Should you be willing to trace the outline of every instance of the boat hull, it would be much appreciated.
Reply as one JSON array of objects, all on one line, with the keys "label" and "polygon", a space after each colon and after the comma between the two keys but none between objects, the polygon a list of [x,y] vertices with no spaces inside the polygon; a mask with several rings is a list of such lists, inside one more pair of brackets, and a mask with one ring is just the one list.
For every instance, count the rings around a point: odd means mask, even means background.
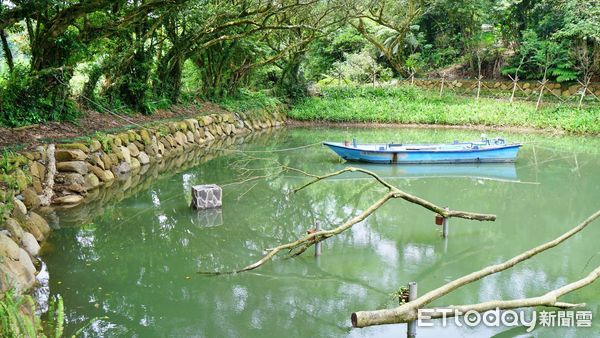
[{"label": "boat hull", "polygon": [[371,163],[390,164],[434,164],[438,163],[442,164],[463,163],[509,163],[514,162],[521,146],[520,144],[505,145],[488,148],[461,150],[426,150],[406,151],[384,150],[371,150],[334,143],[324,142],[324,144],[341,157],[347,161]]}]

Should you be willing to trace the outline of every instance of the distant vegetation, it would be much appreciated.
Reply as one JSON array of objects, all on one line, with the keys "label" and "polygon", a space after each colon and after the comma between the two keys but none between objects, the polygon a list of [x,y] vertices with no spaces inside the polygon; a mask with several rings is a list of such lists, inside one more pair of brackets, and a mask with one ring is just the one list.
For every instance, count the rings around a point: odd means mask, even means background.
[{"label": "distant vegetation", "polygon": [[562,130],[572,133],[581,133],[600,134],[600,107],[583,109],[553,105],[536,111],[534,103],[522,102],[510,103],[505,100],[481,98],[478,102],[471,97],[464,97],[449,92],[440,97],[438,92],[408,86],[374,88],[368,85],[357,87],[344,86],[340,87],[333,86],[322,89],[321,97],[309,98],[296,104],[287,115],[298,120],[342,122],[362,122],[457,125],[475,125],[544,128]]},{"label": "distant vegetation", "polygon": [[335,81],[353,84],[384,82],[393,78],[433,75],[495,78],[499,77],[585,83],[598,79],[600,52],[600,6],[597,0],[500,0],[383,0],[373,1],[351,0],[312,1],[306,0],[237,0],[233,1],[165,0],[51,0],[47,1],[0,1],[0,125],[19,126],[51,120],[73,120],[83,108],[99,110],[109,109],[121,114],[148,113],[174,104],[204,100],[232,102],[243,90],[276,97],[283,102],[293,102],[306,96],[309,82],[326,84]]}]

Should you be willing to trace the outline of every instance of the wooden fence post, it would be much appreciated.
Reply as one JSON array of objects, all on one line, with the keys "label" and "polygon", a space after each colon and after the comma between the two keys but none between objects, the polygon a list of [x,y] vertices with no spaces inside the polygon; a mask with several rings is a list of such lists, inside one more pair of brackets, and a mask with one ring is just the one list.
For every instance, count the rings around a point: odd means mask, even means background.
[{"label": "wooden fence post", "polygon": [[[416,299],[417,299],[417,283],[415,282],[409,282],[408,285],[408,302],[412,301]],[[412,338],[416,337],[416,335],[417,321],[412,321],[407,324],[407,336],[408,338]]]},{"label": "wooden fence post", "polygon": [[[447,238],[449,234],[449,219],[448,217],[444,217],[443,219],[442,228],[442,232],[443,238]],[[447,207],[443,208],[448,211],[449,211],[449,208]]]},{"label": "wooden fence post", "polygon": [[509,73],[508,77],[512,80],[513,84],[512,92],[511,94],[510,103],[513,103],[515,95],[516,90],[518,85],[518,74],[517,76],[516,74],[514,79]]},{"label": "wooden fence post", "polygon": [[[321,254],[321,242],[317,242],[315,245],[315,257],[319,257]],[[315,231],[317,232],[321,231],[321,226],[320,221],[316,221],[315,224]]]},{"label": "wooden fence post", "polygon": [[536,111],[538,110],[543,96],[543,94],[547,80],[545,77],[541,82],[539,80],[538,83],[540,83],[540,91],[536,105]]},{"label": "wooden fence post", "polygon": [[444,85],[445,78],[446,77],[442,76],[441,81],[441,83],[439,95],[441,97],[443,93]]},{"label": "wooden fence post", "polygon": [[586,81],[584,78],[585,84],[580,81],[579,79],[577,80],[583,87],[580,98],[579,102],[578,107],[581,107],[582,103],[588,89],[589,84],[591,79],[589,76]]}]

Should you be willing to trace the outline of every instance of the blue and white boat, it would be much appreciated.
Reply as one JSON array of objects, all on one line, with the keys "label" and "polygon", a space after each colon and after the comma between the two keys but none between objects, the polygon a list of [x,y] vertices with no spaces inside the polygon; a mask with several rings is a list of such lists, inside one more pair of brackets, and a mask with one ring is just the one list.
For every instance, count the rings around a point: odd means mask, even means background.
[{"label": "blue and white boat", "polygon": [[470,142],[456,142],[449,144],[397,144],[393,143],[385,144],[358,144],[355,138],[352,143],[346,142],[342,143],[328,142],[323,143],[338,155],[347,161],[388,164],[396,164],[471,163],[506,163],[514,162],[522,145],[518,143],[507,143],[503,138],[489,139],[482,137],[482,141]]}]

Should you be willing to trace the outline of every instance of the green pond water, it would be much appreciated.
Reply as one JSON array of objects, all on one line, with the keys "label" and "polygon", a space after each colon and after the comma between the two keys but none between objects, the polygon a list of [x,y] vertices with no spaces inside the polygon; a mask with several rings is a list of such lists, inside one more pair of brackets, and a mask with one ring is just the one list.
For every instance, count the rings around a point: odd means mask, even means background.
[{"label": "green pond water", "polygon": [[[43,259],[47,266],[50,293],[64,296],[68,333],[72,333],[94,317],[108,317],[95,322],[83,333],[88,337],[404,337],[407,331],[404,324],[352,330],[349,316],[355,311],[397,306],[391,294],[409,281],[417,281],[420,294],[473,271],[501,261],[558,236],[600,208],[600,140],[592,139],[502,133],[507,139],[526,142],[515,165],[487,166],[398,167],[361,165],[374,171],[405,191],[453,209],[497,214],[497,222],[482,222],[450,219],[450,237],[444,240],[431,212],[401,200],[393,200],[354,228],[323,243],[321,258],[315,260],[313,247],[296,259],[279,258],[254,271],[232,276],[207,277],[196,273],[200,270],[231,270],[254,262],[269,248],[304,235],[319,220],[325,229],[336,226],[365,209],[386,191],[371,179],[353,173],[316,184],[293,195],[292,190],[308,180],[295,172],[280,173],[272,162],[239,163],[240,154],[230,153],[179,173],[167,172],[153,179],[149,188],[91,210],[85,219],[68,216],[78,209],[60,212],[58,226],[47,243]],[[561,245],[511,269],[463,287],[432,304],[437,306],[536,296],[580,278],[600,264],[600,220]],[[424,129],[323,129],[282,129],[235,147],[245,150],[269,150],[296,147],[324,140],[340,141],[356,136],[359,141],[421,142],[478,139],[480,132]],[[523,328],[449,327],[418,328],[418,337],[485,337],[489,336],[590,337],[600,334],[600,318],[594,318],[592,328],[537,328],[529,335]],[[316,146],[286,152],[252,153],[312,173],[323,174],[345,167],[327,148]],[[208,182],[224,185],[223,210],[197,213],[189,208],[191,186]],[[584,302],[595,315],[600,313],[600,281],[564,297],[563,301]],[[273,174],[270,178],[230,184],[245,179],[241,167],[257,169],[245,175]]]}]

